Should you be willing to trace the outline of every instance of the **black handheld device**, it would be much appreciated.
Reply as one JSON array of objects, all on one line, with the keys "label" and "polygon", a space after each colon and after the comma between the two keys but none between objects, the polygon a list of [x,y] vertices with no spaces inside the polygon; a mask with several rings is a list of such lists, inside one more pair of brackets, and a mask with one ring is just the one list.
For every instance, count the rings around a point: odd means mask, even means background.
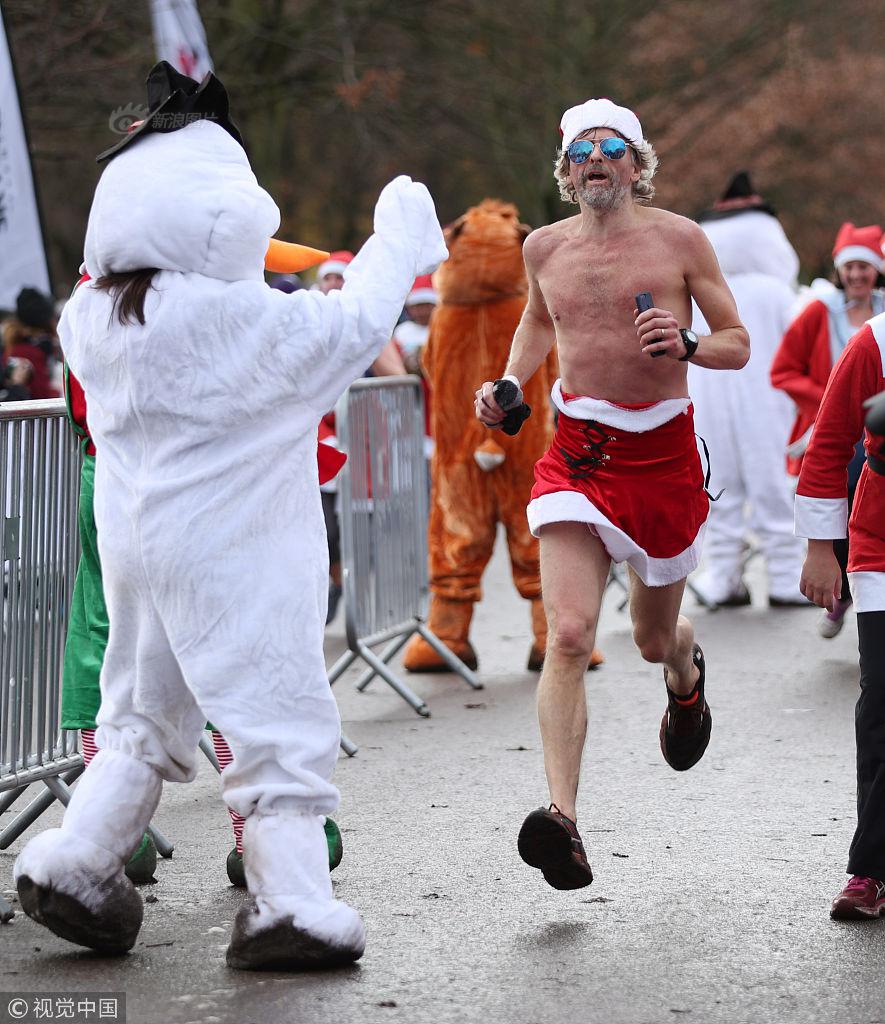
[{"label": "black handheld device", "polygon": [[531,414],[531,408],[523,399],[523,394],[521,390],[513,381],[505,379],[499,379],[494,382],[493,395],[497,403],[506,413],[505,417],[501,424],[501,429],[510,436],[516,435],[524,422]]},{"label": "black handheld device", "polygon": [[[638,314],[654,307],[654,301],[650,292],[641,292],[635,296],[635,301]],[[666,352],[660,351],[651,352],[653,358],[664,356]]]}]

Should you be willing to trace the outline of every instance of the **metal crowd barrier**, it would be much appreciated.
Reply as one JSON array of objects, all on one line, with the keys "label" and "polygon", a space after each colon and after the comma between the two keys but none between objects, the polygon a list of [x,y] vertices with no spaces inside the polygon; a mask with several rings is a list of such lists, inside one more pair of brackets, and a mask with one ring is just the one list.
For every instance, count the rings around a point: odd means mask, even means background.
[{"label": "metal crowd barrier", "polygon": [[[61,679],[67,618],[79,554],[77,523],[80,459],[77,441],[68,427],[63,399],[0,404],[0,563],[3,575],[2,605],[0,609],[0,813],[5,812],[32,783],[42,782],[48,789],[0,833],[0,848],[5,848],[55,799],[67,800],[67,785],[84,770],[76,735],[60,730]],[[0,900],[0,917],[8,917],[11,909]]]},{"label": "metal crowd barrier", "polygon": [[[356,685],[361,691],[378,674],[421,716],[430,716],[429,706],[392,672],[388,664],[415,632],[420,634],[473,689],[483,688],[471,670],[446,647],[425,625],[429,589],[427,537],[427,471],[424,450],[424,421],[422,387],[417,376],[360,379],[349,388],[335,409],[338,442],[349,457],[339,477],[343,583],[346,633],[349,648],[329,670],[332,684],[359,657],[369,666]],[[379,656],[373,648],[386,643]],[[351,754],[356,750],[349,743],[344,749]]]}]

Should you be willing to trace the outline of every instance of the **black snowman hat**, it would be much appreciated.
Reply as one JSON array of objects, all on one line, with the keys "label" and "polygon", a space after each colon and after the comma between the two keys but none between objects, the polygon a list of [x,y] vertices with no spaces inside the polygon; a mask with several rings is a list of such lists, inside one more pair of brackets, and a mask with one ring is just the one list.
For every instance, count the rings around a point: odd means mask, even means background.
[{"label": "black snowman hat", "polygon": [[712,208],[703,212],[698,218],[699,222],[723,219],[743,212],[752,211],[763,212],[777,218],[776,210],[761,197],[754,189],[748,171],[738,171],[733,177],[725,191]]},{"label": "black snowman hat", "polygon": [[125,137],[97,157],[97,162],[105,161],[148,134],[153,132],[168,133],[178,130],[197,120],[211,120],[224,129],[242,146],[243,142],[240,133],[229,115],[229,100],[225,87],[211,71],[199,82],[179,72],[166,61],[160,61],[150,70],[147,81],[148,112],[142,121],[134,122]]}]

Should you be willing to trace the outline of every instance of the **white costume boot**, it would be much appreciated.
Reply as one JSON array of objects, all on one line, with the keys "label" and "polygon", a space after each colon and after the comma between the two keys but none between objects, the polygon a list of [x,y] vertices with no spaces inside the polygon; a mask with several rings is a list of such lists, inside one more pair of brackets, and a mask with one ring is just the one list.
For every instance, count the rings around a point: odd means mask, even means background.
[{"label": "white costume boot", "polygon": [[265,815],[254,814],[246,819],[243,836],[247,885],[251,897],[238,911],[227,955],[228,966],[239,969],[315,969],[349,964],[362,957],[365,945],[363,925],[357,913],[347,905],[333,898],[329,871],[327,845],[320,815],[290,812]]},{"label": "white costume boot", "polygon": [[107,953],[124,953],[133,947],[142,922],[143,908],[142,899],[124,873],[124,865],[139,844],[161,797],[162,781],[156,770],[118,750],[99,750],[76,787],[61,827],[43,832],[29,842],[16,861],[14,871],[21,907],[28,915],[64,939]]}]

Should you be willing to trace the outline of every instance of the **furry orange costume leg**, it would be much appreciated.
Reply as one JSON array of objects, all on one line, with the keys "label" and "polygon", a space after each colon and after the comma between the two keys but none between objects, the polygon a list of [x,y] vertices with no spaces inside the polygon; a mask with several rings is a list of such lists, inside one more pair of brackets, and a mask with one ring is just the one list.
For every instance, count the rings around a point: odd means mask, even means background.
[{"label": "furry orange costume leg", "polygon": [[[469,639],[469,630],[475,604],[481,597],[481,577],[494,548],[496,517],[493,491],[480,478],[485,476],[476,464],[465,463],[450,467],[440,474],[436,457],[432,464],[433,496],[429,528],[430,572],[432,594],[428,619],[428,628],[473,670],[478,666],[477,658]],[[452,671],[423,638],[416,634],[406,647],[403,664],[408,672]],[[469,503],[464,501],[465,495],[471,495]]]}]

